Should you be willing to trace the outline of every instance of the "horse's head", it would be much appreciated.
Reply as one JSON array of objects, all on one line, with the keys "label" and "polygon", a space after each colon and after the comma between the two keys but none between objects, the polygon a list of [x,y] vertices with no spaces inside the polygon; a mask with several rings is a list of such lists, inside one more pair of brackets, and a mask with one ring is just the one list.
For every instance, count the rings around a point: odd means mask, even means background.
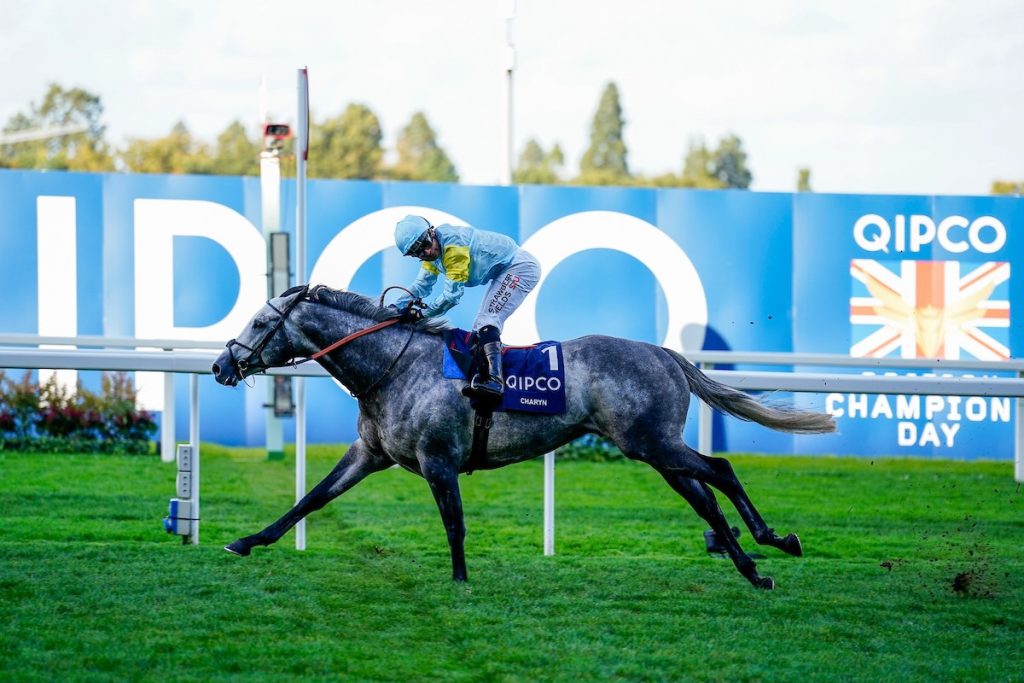
[{"label": "horse's head", "polygon": [[213,374],[217,382],[229,386],[234,386],[247,377],[270,368],[284,365],[295,357],[295,351],[286,331],[286,321],[293,308],[307,296],[308,286],[298,286],[290,289],[267,302],[252,318],[238,337],[227,342],[225,350],[219,355],[212,367]]}]

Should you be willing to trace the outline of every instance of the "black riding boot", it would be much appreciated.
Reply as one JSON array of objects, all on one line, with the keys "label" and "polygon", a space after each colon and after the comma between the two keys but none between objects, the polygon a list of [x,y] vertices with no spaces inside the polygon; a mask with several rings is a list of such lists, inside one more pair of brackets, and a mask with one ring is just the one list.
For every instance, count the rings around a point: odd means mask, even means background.
[{"label": "black riding boot", "polygon": [[478,333],[478,341],[482,344],[483,354],[486,361],[486,375],[482,370],[475,375],[471,382],[472,390],[482,397],[500,399],[504,392],[504,381],[501,352],[502,347],[498,330],[493,326],[484,326]]},{"label": "black riding boot", "polygon": [[491,342],[484,345],[483,350],[487,364],[487,375],[481,372],[474,377],[472,384],[474,389],[483,395],[495,398],[502,398],[504,390],[504,383],[500,342]]}]

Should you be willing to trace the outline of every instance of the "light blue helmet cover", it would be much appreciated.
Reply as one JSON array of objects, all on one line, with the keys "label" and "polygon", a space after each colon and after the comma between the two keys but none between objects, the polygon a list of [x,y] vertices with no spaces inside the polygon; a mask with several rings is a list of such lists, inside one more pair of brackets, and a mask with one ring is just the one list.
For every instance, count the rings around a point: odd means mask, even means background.
[{"label": "light blue helmet cover", "polygon": [[398,249],[403,255],[407,255],[412,246],[422,234],[430,228],[429,222],[424,218],[420,216],[408,215],[397,223],[395,230],[395,242]]}]

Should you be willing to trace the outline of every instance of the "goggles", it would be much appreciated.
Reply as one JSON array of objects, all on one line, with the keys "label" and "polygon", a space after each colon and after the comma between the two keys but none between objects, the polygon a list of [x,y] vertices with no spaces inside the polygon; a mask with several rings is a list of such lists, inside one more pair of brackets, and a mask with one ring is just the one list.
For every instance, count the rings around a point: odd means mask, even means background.
[{"label": "goggles", "polygon": [[431,246],[432,240],[430,228],[421,234],[410,246],[407,255],[417,257],[421,257],[426,250]]}]

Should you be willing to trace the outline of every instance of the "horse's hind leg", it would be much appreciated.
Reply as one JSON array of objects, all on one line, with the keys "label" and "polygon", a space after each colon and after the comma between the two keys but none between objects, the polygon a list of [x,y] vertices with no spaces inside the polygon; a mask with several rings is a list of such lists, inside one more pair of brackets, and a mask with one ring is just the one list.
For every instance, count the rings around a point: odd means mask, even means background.
[{"label": "horse's hind leg", "polygon": [[357,440],[327,476],[282,517],[258,533],[239,539],[225,547],[227,551],[242,556],[248,556],[253,546],[267,546],[276,542],[299,521],[311,513],[322,508],[329,502],[351,488],[368,475],[387,468],[391,463],[373,456],[364,445],[361,440]]},{"label": "horse's hind leg", "polygon": [[[727,459],[703,455],[683,444],[688,453],[701,459],[715,472],[717,479],[713,484],[726,495],[735,506],[757,543],[774,547],[793,556],[802,556],[802,546],[798,536],[792,533],[784,537],[778,536],[772,528],[768,526],[753,504],[737,477],[731,464]],[[716,538],[720,540],[721,536],[716,528]],[[727,536],[732,536],[731,531]]]},{"label": "horse's hind leg", "polygon": [[711,489],[701,482],[684,476],[676,471],[655,467],[671,487],[684,498],[705,521],[711,526],[720,542],[739,571],[746,578],[756,587],[770,590],[774,588],[774,580],[770,577],[761,577],[757,572],[755,562],[743,552],[731,531],[727,521]]}]

